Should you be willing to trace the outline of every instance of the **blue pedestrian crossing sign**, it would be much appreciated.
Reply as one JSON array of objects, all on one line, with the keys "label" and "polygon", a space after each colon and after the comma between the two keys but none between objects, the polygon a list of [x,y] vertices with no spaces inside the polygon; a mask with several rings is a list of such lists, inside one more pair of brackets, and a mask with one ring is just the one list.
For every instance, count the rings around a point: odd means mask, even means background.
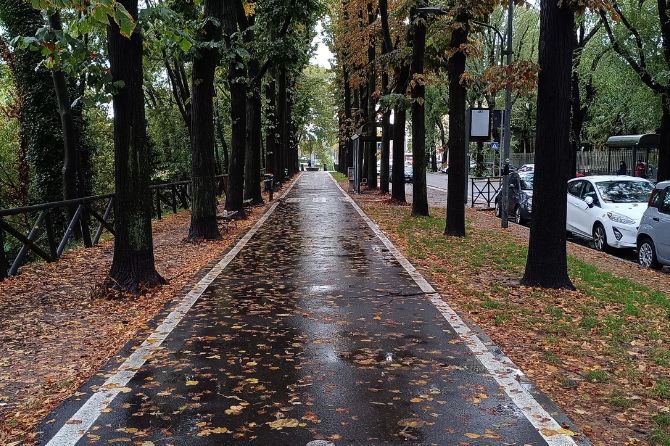
[{"label": "blue pedestrian crossing sign", "polygon": [[490,146],[493,151],[499,151],[500,149],[499,143],[495,142],[492,142]]}]

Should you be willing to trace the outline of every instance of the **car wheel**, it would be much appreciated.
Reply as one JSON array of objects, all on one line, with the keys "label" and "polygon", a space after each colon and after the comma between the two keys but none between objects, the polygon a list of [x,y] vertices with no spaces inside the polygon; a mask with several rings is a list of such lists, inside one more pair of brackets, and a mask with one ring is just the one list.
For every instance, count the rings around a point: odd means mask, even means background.
[{"label": "car wheel", "polygon": [[495,214],[497,218],[501,218],[502,214],[501,209],[501,205],[499,200],[496,200],[495,205]]},{"label": "car wheel", "polygon": [[515,223],[520,225],[524,223],[523,219],[520,206],[517,205],[515,208],[514,213],[514,221]]},{"label": "car wheel", "polygon": [[643,238],[638,245],[638,259],[640,266],[646,268],[659,269],[660,267],[656,254],[655,246],[652,240],[648,238]]},{"label": "car wheel", "polygon": [[603,225],[597,222],[593,230],[593,239],[594,245],[596,250],[603,252],[607,251],[608,249],[607,237],[605,229]]}]

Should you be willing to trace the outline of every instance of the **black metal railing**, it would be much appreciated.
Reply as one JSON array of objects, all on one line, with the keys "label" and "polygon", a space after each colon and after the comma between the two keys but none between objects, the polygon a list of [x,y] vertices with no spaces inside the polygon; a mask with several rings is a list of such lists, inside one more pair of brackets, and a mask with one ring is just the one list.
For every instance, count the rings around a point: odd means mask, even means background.
[{"label": "black metal railing", "polygon": [[[47,262],[57,261],[65,251],[69,243],[74,237],[87,248],[98,245],[105,231],[115,236],[113,217],[115,194],[102,195],[9,209],[0,210],[0,280],[10,276],[17,275],[20,267],[30,260],[42,259]],[[152,214],[160,220],[166,210],[177,214],[179,209],[188,209],[191,201],[191,180],[150,185],[152,197]],[[217,180],[217,192],[220,196],[225,193],[227,182],[227,175],[218,175]],[[8,242],[13,242],[8,256],[4,247]]]},{"label": "black metal railing", "polygon": [[471,178],[471,207],[473,208],[477,206],[484,206],[487,208],[492,208],[494,203],[495,197],[499,191],[502,185],[502,177],[487,177],[485,178]]}]

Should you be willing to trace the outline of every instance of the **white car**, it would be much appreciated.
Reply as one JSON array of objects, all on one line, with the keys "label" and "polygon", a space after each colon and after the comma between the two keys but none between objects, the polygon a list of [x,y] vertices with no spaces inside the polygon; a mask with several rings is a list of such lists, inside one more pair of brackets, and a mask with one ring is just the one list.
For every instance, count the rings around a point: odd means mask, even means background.
[{"label": "white car", "polygon": [[520,167],[517,171],[518,173],[533,172],[534,172],[534,164],[524,164],[524,165]]},{"label": "white car", "polygon": [[649,181],[640,178],[624,176],[590,176],[571,180],[568,184],[568,196],[566,230],[578,237],[593,241],[596,249],[603,251],[611,247],[616,248],[637,248],[637,235],[641,219],[646,209],[653,186]]}]

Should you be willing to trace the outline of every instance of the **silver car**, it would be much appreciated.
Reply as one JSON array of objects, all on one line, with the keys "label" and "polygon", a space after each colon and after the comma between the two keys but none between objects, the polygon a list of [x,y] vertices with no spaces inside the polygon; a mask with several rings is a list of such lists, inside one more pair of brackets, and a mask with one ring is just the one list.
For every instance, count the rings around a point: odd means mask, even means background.
[{"label": "silver car", "polygon": [[646,268],[659,268],[664,265],[670,265],[670,181],[658,183],[653,191],[649,202],[649,206],[642,218],[637,237],[638,255],[640,265]]}]

